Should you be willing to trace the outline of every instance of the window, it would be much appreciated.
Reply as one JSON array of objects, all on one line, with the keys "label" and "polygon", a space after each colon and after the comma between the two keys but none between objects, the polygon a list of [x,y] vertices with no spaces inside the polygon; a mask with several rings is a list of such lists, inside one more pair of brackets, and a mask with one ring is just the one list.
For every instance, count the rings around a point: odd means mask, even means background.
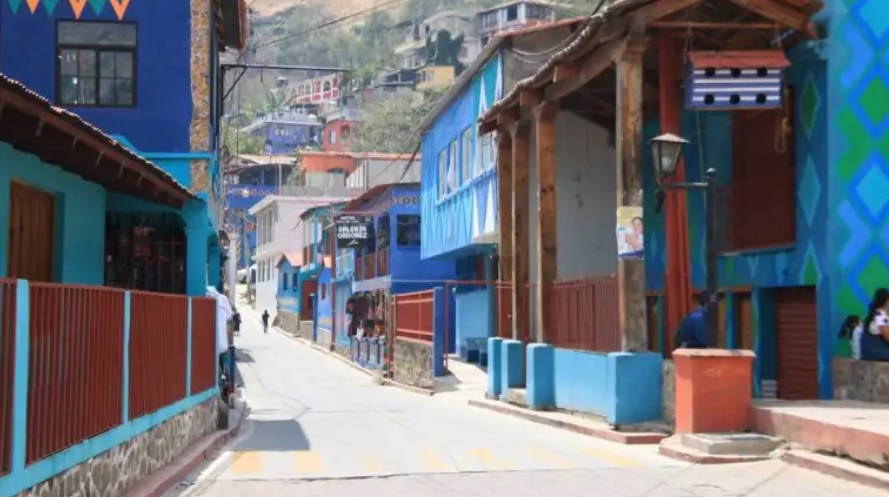
[{"label": "window", "polygon": [[327,291],[328,285],[326,284],[322,284],[321,287],[321,300],[326,300],[327,298]]},{"label": "window", "polygon": [[399,247],[419,247],[421,234],[420,225],[420,215],[399,215],[396,217],[397,227],[397,242]]},{"label": "window", "polygon": [[496,150],[495,133],[489,133],[480,137],[479,153],[477,154],[476,167],[476,174],[480,174],[486,170],[493,168],[496,164]]},{"label": "window", "polygon": [[468,182],[472,175],[471,166],[471,128],[468,128],[462,132],[461,143],[462,160],[461,168],[462,172],[462,182],[464,183]]},{"label": "window", "polygon": [[136,51],[136,25],[132,23],[68,21],[59,21],[57,25],[57,101],[61,105],[116,107],[133,107],[136,101],[135,61]]},{"label": "window", "polygon": [[506,20],[509,21],[513,21],[517,19],[518,17],[518,6],[514,5],[506,8]]},{"label": "window", "polygon": [[285,291],[288,289],[288,279],[285,277],[286,278],[282,278],[282,290],[286,290]]},{"label": "window", "polygon": [[294,272],[291,276],[291,285],[295,292],[297,290],[298,282],[298,274]]},{"label": "window", "polygon": [[458,143],[456,140],[450,143],[449,150],[448,173],[448,193],[449,193],[455,190],[459,184],[458,155]]},{"label": "window", "polygon": [[336,142],[337,137],[335,129],[331,129],[329,133],[329,141],[331,144],[335,144]]},{"label": "window", "polygon": [[447,162],[446,151],[442,150],[439,154],[438,161],[439,175],[438,173],[439,187],[439,196],[444,197],[447,193],[447,185],[446,178]]}]

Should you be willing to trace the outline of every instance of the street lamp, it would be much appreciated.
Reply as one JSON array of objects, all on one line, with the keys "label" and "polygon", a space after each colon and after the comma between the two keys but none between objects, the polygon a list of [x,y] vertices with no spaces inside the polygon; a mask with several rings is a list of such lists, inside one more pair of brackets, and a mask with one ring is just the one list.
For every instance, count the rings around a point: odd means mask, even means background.
[{"label": "street lamp", "polygon": [[658,187],[663,190],[705,190],[706,244],[706,290],[707,296],[706,319],[709,347],[715,347],[718,342],[718,299],[717,249],[716,234],[717,210],[716,199],[716,170],[712,168],[706,169],[704,182],[682,182],[664,181],[674,174],[682,154],[683,148],[690,142],[676,135],[668,133],[657,136],[649,142],[652,152]]}]

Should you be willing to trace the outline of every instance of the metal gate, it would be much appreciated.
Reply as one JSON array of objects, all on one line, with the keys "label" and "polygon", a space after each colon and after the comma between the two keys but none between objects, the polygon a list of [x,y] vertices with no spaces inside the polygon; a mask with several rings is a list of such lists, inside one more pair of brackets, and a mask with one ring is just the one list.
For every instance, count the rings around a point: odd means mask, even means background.
[{"label": "metal gate", "polygon": [[818,370],[817,301],[815,287],[794,287],[775,289],[775,316],[777,347],[777,395],[778,399],[799,400],[819,399]]}]

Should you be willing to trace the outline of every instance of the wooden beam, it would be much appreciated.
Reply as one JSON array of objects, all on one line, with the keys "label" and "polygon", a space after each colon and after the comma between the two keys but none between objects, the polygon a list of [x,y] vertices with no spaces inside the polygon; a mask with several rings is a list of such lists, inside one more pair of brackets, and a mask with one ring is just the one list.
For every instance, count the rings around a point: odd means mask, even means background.
[{"label": "wooden beam", "polygon": [[544,91],[544,100],[552,102],[557,101],[575,92],[612,65],[623,49],[625,43],[621,40],[613,40],[604,44],[594,51],[582,64],[577,74],[572,78],[555,83],[547,87]]},{"label": "wooden beam", "polygon": [[579,72],[579,64],[575,63],[571,63],[565,64],[558,65],[554,68],[553,73],[552,82],[555,83],[560,82],[573,77]]},{"label": "wooden beam", "polygon": [[749,11],[757,14],[762,17],[766,18],[806,34],[814,38],[818,38],[818,30],[816,25],[811,20],[809,15],[805,13],[775,2],[772,0],[727,0]]},{"label": "wooden beam", "polygon": [[637,21],[643,25],[647,25],[653,21],[663,18],[686,9],[699,3],[702,0],[661,0],[650,3],[634,12],[633,16]]},{"label": "wooden beam", "polygon": [[479,125],[479,129],[478,133],[480,137],[484,135],[498,130],[498,124],[497,119],[490,119],[492,120],[482,121]]},{"label": "wooden beam", "polygon": [[[637,216],[642,207],[642,161],[643,105],[643,56],[648,41],[642,38],[629,39],[617,65],[617,126],[616,147],[617,169],[616,173],[617,217]],[[644,260],[640,258],[619,258],[618,263],[618,309],[623,351],[648,349],[647,339]]]},{"label": "wooden beam", "polygon": [[553,285],[557,277],[557,222],[556,199],[556,128],[555,121],[558,105],[552,102],[546,102],[535,108],[538,194],[537,245],[537,253],[536,318],[537,338],[539,342],[550,343],[554,332],[551,317],[554,310],[551,303]]},{"label": "wooden beam", "polygon": [[752,22],[748,23],[740,22],[696,22],[674,21],[658,21],[651,24],[650,27],[656,29],[675,29],[686,30],[690,29],[697,30],[773,30],[778,29],[782,26],[776,23],[758,22]]},{"label": "wooden beam", "polygon": [[529,207],[530,200],[529,187],[530,125],[525,120],[514,124],[511,130],[512,156],[512,255],[512,264],[511,275],[512,279],[513,339],[518,339],[530,336],[531,329],[530,316],[530,295],[527,287],[530,278]]},{"label": "wooden beam", "polygon": [[522,107],[535,107],[540,103],[541,99],[541,93],[537,90],[524,90],[519,93],[519,105]]},{"label": "wooden beam", "polygon": [[[513,247],[512,242],[513,233],[512,186],[512,154],[513,150],[512,137],[511,133],[498,133],[498,142],[497,170],[498,192],[498,212],[499,216],[498,235],[499,281],[512,282]],[[498,295],[497,306],[506,305],[508,315],[514,315],[512,298],[505,302],[498,298],[501,294],[499,286],[496,290]],[[498,337],[503,326],[498,322]],[[502,310],[498,315],[503,316]]]}]

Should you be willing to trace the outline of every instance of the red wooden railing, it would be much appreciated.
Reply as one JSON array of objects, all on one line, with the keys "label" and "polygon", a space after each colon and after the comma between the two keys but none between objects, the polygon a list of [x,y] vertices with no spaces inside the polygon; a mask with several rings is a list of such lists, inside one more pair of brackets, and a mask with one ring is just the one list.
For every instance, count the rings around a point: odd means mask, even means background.
[{"label": "red wooden railing", "polygon": [[14,370],[15,346],[16,296],[16,280],[0,279],[0,476],[11,471],[12,429]]},{"label": "red wooden railing", "polygon": [[552,325],[550,341],[556,347],[602,352],[619,351],[621,347],[618,308],[619,289],[616,276],[611,275],[584,278],[575,280],[559,281],[554,284],[550,299]]},{"label": "red wooden railing", "polygon": [[129,411],[130,419],[138,418],[185,398],[186,394],[187,342],[187,323],[188,297],[132,291],[131,296],[131,317],[129,359],[130,368],[129,389]]},{"label": "red wooden railing", "polygon": [[395,312],[394,319],[395,338],[402,338],[431,343],[433,342],[434,304],[434,290],[429,290],[392,296],[392,303]]},{"label": "red wooden railing", "polygon": [[38,283],[30,283],[29,381],[26,461],[32,463],[119,425],[122,420],[122,402],[124,291],[106,288]]},{"label": "red wooden railing", "polygon": [[376,252],[356,257],[356,266],[357,270],[356,279],[361,280],[365,280],[388,275],[390,274],[389,261],[389,248],[384,248],[376,251]]},{"label": "red wooden railing", "polygon": [[192,298],[192,323],[191,366],[192,371],[191,380],[191,393],[196,394],[213,387],[217,381],[215,377],[216,367],[216,304],[215,299],[205,298]]}]

